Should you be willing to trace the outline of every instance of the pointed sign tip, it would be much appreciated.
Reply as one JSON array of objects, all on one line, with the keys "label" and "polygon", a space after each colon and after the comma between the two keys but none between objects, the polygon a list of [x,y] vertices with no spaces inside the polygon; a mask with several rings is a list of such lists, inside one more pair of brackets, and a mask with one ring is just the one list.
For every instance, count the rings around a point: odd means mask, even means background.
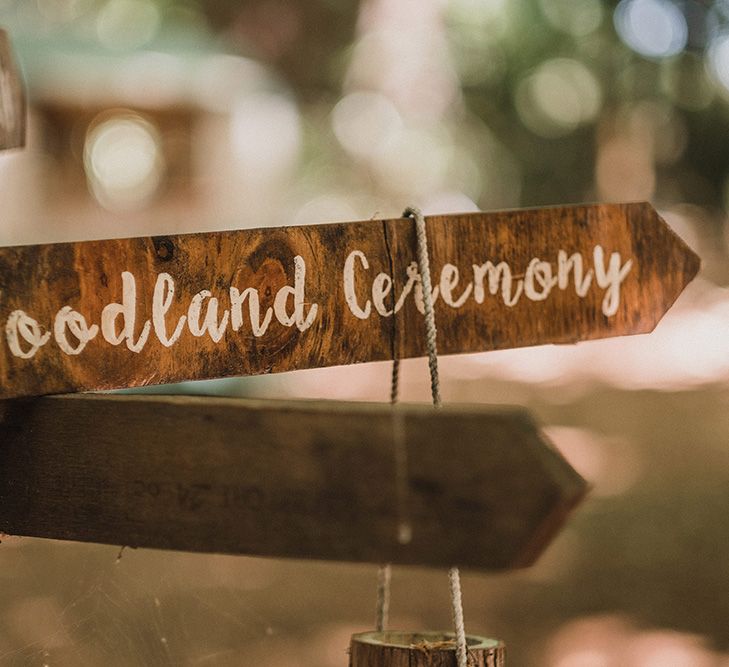
[{"label": "pointed sign tip", "polygon": [[654,330],[663,317],[702,268],[700,257],[678,234],[649,201],[621,204],[632,245],[632,257],[636,265],[636,286],[631,313],[638,326],[625,334],[649,333]]},{"label": "pointed sign tip", "polygon": [[556,498],[549,511],[545,514],[539,527],[531,533],[527,542],[523,545],[516,561],[508,565],[513,568],[525,568],[534,564],[562,529],[571,515],[592,490],[592,485],[578,473],[544,433],[541,429],[538,429],[539,439],[543,447],[539,457],[546,476],[553,480]]}]

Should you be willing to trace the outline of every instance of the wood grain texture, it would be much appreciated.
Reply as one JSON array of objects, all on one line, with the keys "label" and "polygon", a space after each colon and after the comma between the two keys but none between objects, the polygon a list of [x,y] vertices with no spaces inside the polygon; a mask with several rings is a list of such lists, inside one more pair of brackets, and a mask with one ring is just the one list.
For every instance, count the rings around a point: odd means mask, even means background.
[{"label": "wood grain texture", "polygon": [[[389,405],[258,401],[213,398],[118,395],[74,395],[5,402],[0,441],[0,533],[190,551],[223,552],[268,556],[497,569],[525,566],[534,561],[585,493],[586,483],[547,442],[524,410],[406,405],[392,410]],[[409,467],[399,487],[395,476],[394,419],[401,419]],[[398,527],[403,519],[411,525],[413,538],[407,545],[397,542]]]},{"label": "wood grain texture", "polygon": [[26,102],[24,85],[14,59],[10,42],[7,32],[0,28],[0,150],[22,147],[25,145],[26,131]]},{"label": "wood grain texture", "polygon": [[[0,398],[158,384],[193,379],[250,375],[425,355],[424,324],[412,291],[395,317],[377,313],[371,286],[380,272],[390,275],[395,286],[380,305],[386,310],[406,291],[408,267],[416,255],[413,221],[399,219],[309,226],[7,248],[0,249],[0,323],[6,330],[0,344]],[[666,226],[649,204],[613,204],[429,217],[427,221],[433,280],[438,286],[448,263],[459,269],[461,281],[451,294],[451,302],[472,286],[461,307],[453,307],[440,298],[435,301],[439,353],[451,354],[642,333],[652,329],[700,267],[698,257]],[[565,289],[554,286],[543,301],[522,297],[513,307],[506,306],[498,279],[492,295],[485,277],[481,303],[477,302],[474,266],[506,261],[513,271],[514,293],[533,259],[550,262],[555,278],[559,252],[582,253],[587,271],[597,245],[604,249],[606,266],[613,252],[634,264],[620,286],[620,302],[614,314],[604,315],[606,291],[593,280],[586,294],[579,297],[569,279]],[[176,287],[165,316],[168,333],[183,316],[188,318],[177,343],[165,347],[153,329],[141,351],[131,351],[123,339],[112,345],[100,332],[77,354],[63,353],[53,329],[59,312],[65,305],[79,312],[88,326],[99,326],[105,306],[122,300],[124,270],[134,274],[136,295],[131,340],[138,340],[154,309],[154,291],[160,274],[170,275]],[[230,287],[257,289],[262,313],[273,306],[279,290],[295,284],[295,259],[298,255],[305,264],[305,314],[316,304],[317,314],[308,330],[273,319],[264,334],[256,337],[244,304],[242,325],[236,332],[229,325],[217,343],[210,335],[194,336],[188,325],[193,319],[187,306],[202,289],[219,299],[219,318],[230,308]],[[20,310],[37,322],[36,336],[51,335],[30,359],[11,352],[10,335],[28,335],[28,322],[12,334],[11,314]],[[366,256],[369,268],[354,261],[354,294],[361,309],[370,304],[370,317],[361,320],[348,305],[343,284],[345,260],[356,249]],[[73,332],[61,326],[70,346],[78,344]],[[21,339],[21,352],[30,353],[34,347]]]},{"label": "wood grain texture", "polygon": [[[421,633],[389,632],[368,632],[353,635],[350,644],[350,656],[349,667],[458,667],[452,633],[425,632]],[[506,667],[506,649],[503,643],[497,640],[474,636],[466,636],[469,649],[469,667]]]}]

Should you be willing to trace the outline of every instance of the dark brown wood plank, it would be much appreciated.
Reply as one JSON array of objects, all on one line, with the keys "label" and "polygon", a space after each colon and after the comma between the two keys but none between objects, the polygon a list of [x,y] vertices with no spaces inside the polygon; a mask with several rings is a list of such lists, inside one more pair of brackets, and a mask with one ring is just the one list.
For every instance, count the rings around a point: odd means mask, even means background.
[{"label": "dark brown wood plank", "polygon": [[24,85],[14,59],[10,42],[7,32],[0,28],[0,150],[25,146],[26,128],[26,102]]},{"label": "dark brown wood plank", "polygon": [[[585,482],[545,440],[524,410],[407,405],[395,408],[380,404],[294,403],[232,399],[119,395],[75,395],[7,402],[3,405],[0,446],[0,531],[9,534],[193,551],[241,553],[268,556],[501,569],[528,565],[538,556],[585,492]],[[395,435],[401,427],[408,470],[397,481]],[[412,540],[403,544],[398,537],[403,522],[411,528]]]},{"label": "dark brown wood plank", "polygon": [[[414,224],[409,219],[309,226],[7,248],[0,249],[0,324],[5,333],[0,343],[0,396],[8,397],[158,384],[182,380],[256,374],[424,355],[424,319],[416,304],[420,283],[412,265],[415,254]],[[650,331],[697,272],[700,260],[666,226],[649,204],[612,204],[430,217],[427,222],[434,285],[439,291],[435,302],[439,352],[447,354],[574,341]],[[574,255],[582,261],[582,276],[574,268]],[[389,314],[398,301],[403,305],[394,316]],[[207,312],[214,326],[204,327]]]},{"label": "dark brown wood plank", "polygon": [[[417,633],[395,632],[368,632],[353,635],[351,640],[349,667],[457,667],[457,660],[453,635],[449,633],[425,632]],[[506,648],[501,641],[475,636],[467,636],[469,663],[469,667],[504,667],[506,663]]]}]

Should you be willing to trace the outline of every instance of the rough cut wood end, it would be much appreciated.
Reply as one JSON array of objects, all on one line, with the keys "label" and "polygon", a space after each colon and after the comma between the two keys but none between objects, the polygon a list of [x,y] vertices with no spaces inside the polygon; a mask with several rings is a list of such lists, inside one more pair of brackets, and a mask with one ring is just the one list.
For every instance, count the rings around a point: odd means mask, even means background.
[{"label": "rough cut wood end", "polygon": [[[352,635],[350,647],[350,667],[457,667],[454,636],[452,633],[435,632],[368,632]],[[504,667],[506,649],[502,641],[476,636],[468,636],[469,667]]]}]

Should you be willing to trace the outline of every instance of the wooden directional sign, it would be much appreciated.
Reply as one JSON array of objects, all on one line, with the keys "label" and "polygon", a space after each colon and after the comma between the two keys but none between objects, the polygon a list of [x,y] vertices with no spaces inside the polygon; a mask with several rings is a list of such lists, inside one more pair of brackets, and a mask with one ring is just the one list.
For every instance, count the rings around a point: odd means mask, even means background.
[{"label": "wooden directional sign", "polygon": [[[414,262],[415,240],[412,220],[390,220],[6,248],[0,250],[0,320],[5,332],[0,344],[0,396],[7,397],[156,384],[182,380],[257,374],[423,355],[425,351],[420,277]],[[649,332],[697,272],[700,260],[667,226],[648,203],[566,207],[430,217],[427,222],[440,353],[449,354]]]},{"label": "wooden directional sign", "polygon": [[539,555],[585,492],[585,482],[545,440],[524,410],[424,406],[258,401],[192,397],[162,397],[123,395],[75,395],[0,403],[0,531],[10,534],[161,548],[273,556],[498,569],[528,565]]},{"label": "wooden directional sign", "polygon": [[10,41],[6,32],[0,28],[0,150],[25,146],[26,124],[26,103],[23,83],[14,61]]}]

